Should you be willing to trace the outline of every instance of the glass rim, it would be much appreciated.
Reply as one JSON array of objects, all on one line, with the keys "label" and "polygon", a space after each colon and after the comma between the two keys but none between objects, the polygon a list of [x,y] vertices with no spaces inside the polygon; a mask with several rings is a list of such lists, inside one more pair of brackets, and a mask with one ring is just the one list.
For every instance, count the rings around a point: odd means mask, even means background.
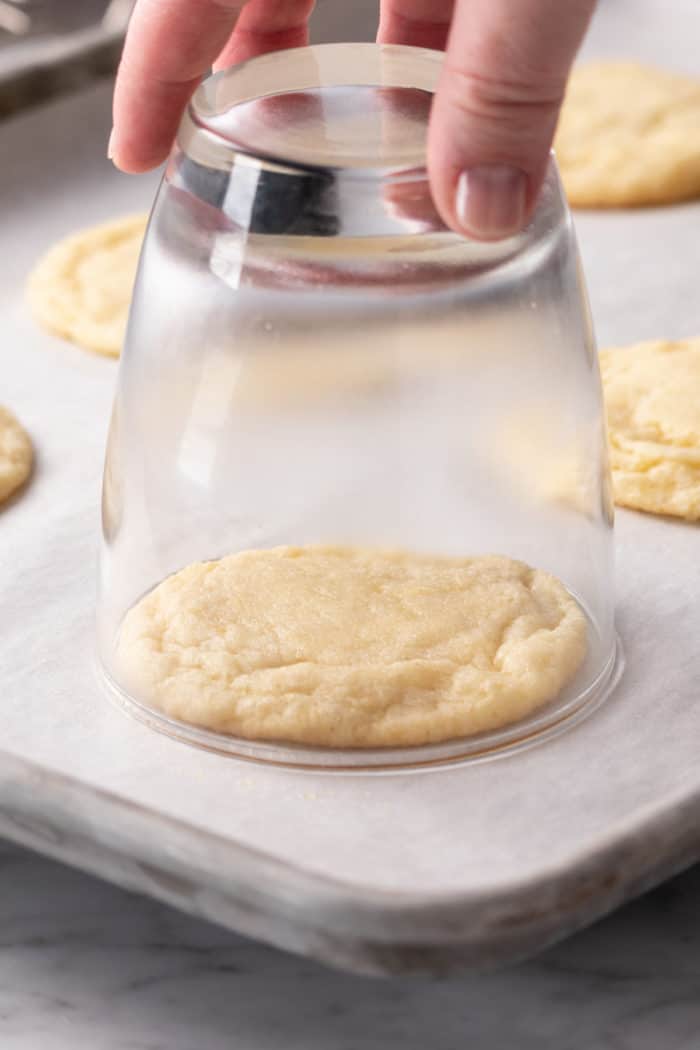
[{"label": "glass rim", "polygon": [[188,105],[178,135],[178,142],[185,153],[212,166],[221,168],[230,167],[234,160],[293,174],[324,174],[354,179],[405,182],[428,181],[425,142],[408,157],[376,164],[337,161],[329,162],[297,154],[287,148],[266,149],[224,131],[222,118],[238,106],[276,96],[337,87],[372,87],[382,89],[412,89],[434,95],[444,57],[443,52],[407,45],[344,42],[313,45],[265,53],[211,75],[199,85]]}]

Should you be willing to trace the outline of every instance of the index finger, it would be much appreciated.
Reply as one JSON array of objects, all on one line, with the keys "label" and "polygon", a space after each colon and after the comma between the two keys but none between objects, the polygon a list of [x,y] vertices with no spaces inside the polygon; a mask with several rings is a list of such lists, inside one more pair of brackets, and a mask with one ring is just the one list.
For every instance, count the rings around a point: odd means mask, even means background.
[{"label": "index finger", "polygon": [[127,172],[145,171],[159,164],[168,155],[183,110],[195,88],[226,43],[246,0],[138,0],[132,15],[116,80],[113,107],[114,126],[110,143],[110,155],[118,167]]}]

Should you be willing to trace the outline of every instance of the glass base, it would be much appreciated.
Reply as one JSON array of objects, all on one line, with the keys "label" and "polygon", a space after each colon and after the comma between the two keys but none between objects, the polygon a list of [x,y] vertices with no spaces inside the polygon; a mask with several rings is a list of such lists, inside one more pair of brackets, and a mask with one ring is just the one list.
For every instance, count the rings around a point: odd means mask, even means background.
[{"label": "glass base", "polygon": [[111,697],[126,711],[147,726],[179,741],[227,756],[286,767],[329,772],[395,772],[427,769],[467,762],[482,762],[515,753],[550,739],[576,725],[599,708],[618,684],[626,665],[619,636],[615,635],[614,645],[602,670],[584,689],[576,689],[576,681],[556,700],[535,712],[531,717],[495,731],[429,745],[397,748],[355,749],[334,749],[279,742],[249,740],[218,733],[175,720],[145,705],[127,693],[117,684],[102,664],[102,673]]}]

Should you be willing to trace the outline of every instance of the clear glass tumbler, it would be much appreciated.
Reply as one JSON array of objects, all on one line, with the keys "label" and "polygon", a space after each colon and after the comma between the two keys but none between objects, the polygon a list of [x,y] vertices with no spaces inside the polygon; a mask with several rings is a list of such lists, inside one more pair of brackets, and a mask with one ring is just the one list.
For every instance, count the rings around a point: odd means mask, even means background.
[{"label": "clear glass tumbler", "polygon": [[[522,234],[495,244],[476,243],[446,230],[432,205],[425,172],[425,129],[442,56],[426,50],[365,44],[333,44],[270,54],[213,77],[198,90],[184,118],[155,204],[143,250],[120,371],[105,468],[98,616],[101,661],[114,692],[133,713],[165,732],[212,749],[279,762],[336,767],[385,766],[489,755],[533,741],[581,718],[607,695],[621,667],[613,624],[612,510],[602,400],[594,338],[571,221],[553,160],[535,216]],[[558,576],[586,614],[588,653],[573,681],[552,701],[505,728],[421,746],[331,749],[274,739],[246,739],[171,718],[125,677],[118,652],[124,616],[142,597],[182,567],[243,551],[313,544],[395,549],[438,555],[503,554]]]}]

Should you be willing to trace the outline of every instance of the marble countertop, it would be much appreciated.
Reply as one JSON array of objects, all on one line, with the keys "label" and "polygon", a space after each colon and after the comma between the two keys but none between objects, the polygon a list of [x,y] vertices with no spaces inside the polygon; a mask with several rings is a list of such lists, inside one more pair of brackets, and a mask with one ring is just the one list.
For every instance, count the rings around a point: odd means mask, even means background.
[{"label": "marble countertop", "polygon": [[138,897],[8,843],[0,842],[0,1045],[3,1050],[347,1050],[483,1050],[696,1050],[700,1045],[700,865],[528,964],[492,975],[426,979],[371,980],[330,971],[317,964],[257,944],[145,898]]}]

